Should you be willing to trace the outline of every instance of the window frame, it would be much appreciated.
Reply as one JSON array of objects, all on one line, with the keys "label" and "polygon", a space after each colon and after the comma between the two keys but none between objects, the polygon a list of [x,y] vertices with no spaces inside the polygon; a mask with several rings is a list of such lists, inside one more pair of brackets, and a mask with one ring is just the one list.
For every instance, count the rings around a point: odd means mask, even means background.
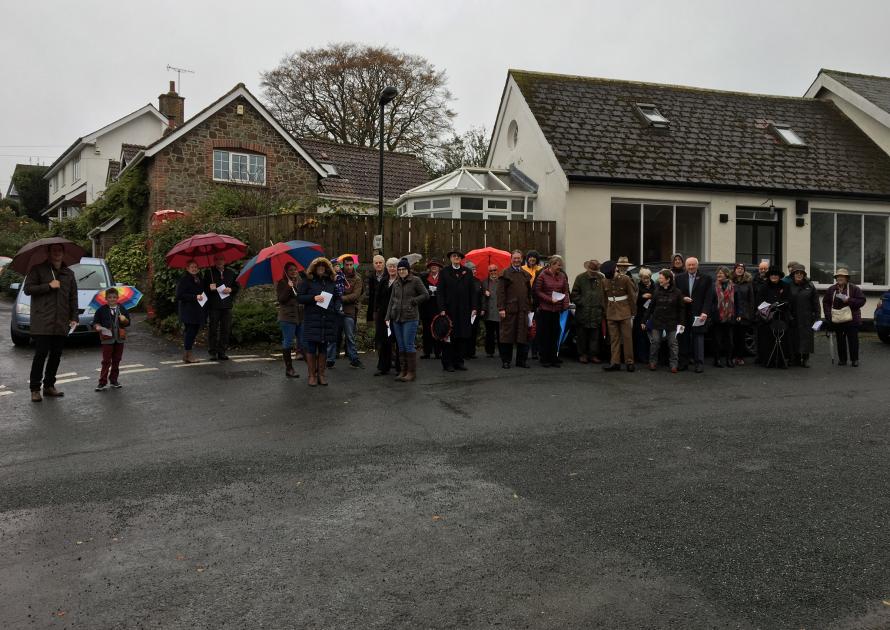
[{"label": "window frame", "polygon": [[73,182],[79,181],[81,177],[80,170],[80,161],[81,163],[80,157],[76,157],[73,162]]},{"label": "window frame", "polygon": [[[838,215],[847,215],[860,216],[860,260],[858,261],[861,278],[857,285],[866,290],[873,291],[885,291],[890,290],[890,213],[876,212],[868,212],[852,210],[838,210],[826,208],[813,208],[810,214],[827,214],[832,216],[832,229],[833,233],[832,246],[833,254],[832,258],[833,272],[838,269]],[[867,281],[865,277],[866,235],[865,221],[866,217],[879,217],[887,219],[887,225],[884,236],[885,256],[884,270],[885,284],[877,284]],[[826,290],[833,284],[819,283],[814,282],[817,289]],[[811,228],[809,244],[811,263],[812,268],[812,257],[813,245]]]},{"label": "window frame", "polygon": [[658,108],[654,103],[635,103],[635,107],[640,116],[651,126],[657,128],[668,128],[670,125],[670,121]]},{"label": "window frame", "polygon": [[[232,151],[222,148],[213,149],[212,158],[212,179],[217,182],[253,186],[265,186],[267,183],[267,176],[266,176],[268,160],[266,154]],[[240,165],[242,157],[246,162],[246,167],[247,179],[240,179],[233,178],[233,160],[237,157]],[[228,154],[227,172],[228,178],[221,178],[217,176],[217,154]],[[262,181],[251,181],[251,157],[255,160],[262,159]]]},{"label": "window frame", "polygon": [[803,139],[790,125],[773,123],[771,126],[772,131],[784,145],[792,147],[806,147],[807,143]]},{"label": "window frame", "polygon": [[612,228],[611,223],[613,205],[618,204],[638,206],[639,210],[639,228],[638,251],[633,253],[641,265],[656,262],[670,262],[668,261],[645,261],[643,256],[645,243],[645,206],[668,206],[672,207],[671,248],[672,253],[677,251],[677,207],[697,208],[701,210],[701,251],[699,258],[705,260],[706,256],[708,237],[708,212],[710,204],[702,202],[676,201],[653,199],[633,199],[611,198],[610,203],[610,229],[609,233],[610,245],[610,257],[614,258],[621,255],[629,255],[629,253],[611,252]]}]

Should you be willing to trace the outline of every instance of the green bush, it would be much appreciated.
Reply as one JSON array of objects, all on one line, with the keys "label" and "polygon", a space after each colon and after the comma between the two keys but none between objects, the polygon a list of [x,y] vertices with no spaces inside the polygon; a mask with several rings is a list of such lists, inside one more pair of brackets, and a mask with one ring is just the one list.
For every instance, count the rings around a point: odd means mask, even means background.
[{"label": "green bush", "polygon": [[116,282],[122,283],[140,288],[144,286],[144,282],[147,276],[148,258],[146,250],[146,235],[142,233],[135,233],[126,236],[109,249],[105,257],[107,263]]},{"label": "green bush", "polygon": [[27,217],[19,216],[9,207],[0,208],[0,255],[12,257],[24,245],[43,236],[43,225]]},{"label": "green bush", "polygon": [[277,312],[275,306],[265,302],[241,301],[235,303],[233,307],[233,321],[231,335],[232,344],[236,346],[242,346],[246,344],[261,342],[274,342],[280,340],[280,329],[277,322]]},{"label": "green bush", "polygon": [[15,292],[10,289],[10,285],[14,283],[20,283],[24,281],[24,277],[14,271],[7,265],[0,274],[0,293],[3,293],[11,295],[15,295]]}]

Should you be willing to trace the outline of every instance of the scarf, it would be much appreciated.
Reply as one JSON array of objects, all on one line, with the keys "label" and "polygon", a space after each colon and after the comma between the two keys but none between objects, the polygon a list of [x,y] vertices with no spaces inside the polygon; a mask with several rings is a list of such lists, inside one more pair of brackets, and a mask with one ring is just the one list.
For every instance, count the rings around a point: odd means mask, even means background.
[{"label": "scarf", "polygon": [[718,283],[716,289],[718,313],[719,322],[728,322],[732,321],[734,314],[734,293],[735,287],[732,282],[727,282],[722,284]]}]

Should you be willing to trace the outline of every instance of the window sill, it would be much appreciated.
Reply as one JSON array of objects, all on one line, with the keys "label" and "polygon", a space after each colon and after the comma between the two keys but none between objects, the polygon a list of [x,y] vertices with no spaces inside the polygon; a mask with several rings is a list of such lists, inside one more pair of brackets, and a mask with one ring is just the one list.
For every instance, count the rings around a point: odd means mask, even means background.
[{"label": "window sill", "polygon": [[251,182],[232,180],[227,180],[214,178],[211,180],[215,183],[231,185],[258,188],[263,188],[268,187],[266,183]]}]

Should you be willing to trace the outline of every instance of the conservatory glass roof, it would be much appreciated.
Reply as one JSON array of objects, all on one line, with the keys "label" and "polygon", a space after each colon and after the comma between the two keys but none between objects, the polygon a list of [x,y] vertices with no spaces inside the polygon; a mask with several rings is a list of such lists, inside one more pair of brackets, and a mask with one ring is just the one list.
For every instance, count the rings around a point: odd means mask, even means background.
[{"label": "conservatory glass roof", "polygon": [[520,195],[536,194],[538,186],[517,169],[491,169],[479,167],[462,167],[436,179],[409,190],[397,200],[396,204],[401,203],[404,199],[433,194],[438,195],[454,193],[473,193],[477,194],[504,193],[516,193]]}]

